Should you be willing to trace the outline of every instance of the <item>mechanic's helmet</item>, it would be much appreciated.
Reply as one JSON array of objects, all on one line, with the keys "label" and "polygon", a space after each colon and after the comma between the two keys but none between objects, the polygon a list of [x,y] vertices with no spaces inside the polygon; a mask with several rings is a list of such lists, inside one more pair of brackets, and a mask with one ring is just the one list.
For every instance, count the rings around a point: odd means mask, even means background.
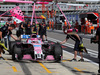
[{"label": "mechanic's helmet", "polygon": [[67,34],[73,34],[78,32],[78,29],[74,28],[75,29],[65,29],[64,33]]}]

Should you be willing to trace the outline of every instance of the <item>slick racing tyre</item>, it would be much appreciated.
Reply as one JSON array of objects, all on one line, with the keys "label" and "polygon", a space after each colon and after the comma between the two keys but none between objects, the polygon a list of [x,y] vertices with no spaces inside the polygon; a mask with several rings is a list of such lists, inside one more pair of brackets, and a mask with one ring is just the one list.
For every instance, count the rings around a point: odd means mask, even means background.
[{"label": "slick racing tyre", "polygon": [[32,59],[35,59],[34,52],[31,52],[31,55]]},{"label": "slick racing tyre", "polygon": [[60,44],[58,43],[56,43],[54,47],[54,57],[56,62],[60,62],[61,61],[62,53],[62,48]]},{"label": "slick racing tyre", "polygon": [[[16,60],[17,57],[18,60],[22,60],[23,56],[21,50],[20,46],[19,48],[17,44],[16,43],[13,47],[12,56],[12,60]],[[16,56],[15,57],[15,55],[16,55]]]},{"label": "slick racing tyre", "polygon": [[14,41],[9,41],[9,54],[12,54],[13,47],[16,42]]},{"label": "slick racing tyre", "polygon": [[16,41],[9,41],[9,54],[12,54],[14,44],[16,44],[16,42],[21,42],[18,40]]}]

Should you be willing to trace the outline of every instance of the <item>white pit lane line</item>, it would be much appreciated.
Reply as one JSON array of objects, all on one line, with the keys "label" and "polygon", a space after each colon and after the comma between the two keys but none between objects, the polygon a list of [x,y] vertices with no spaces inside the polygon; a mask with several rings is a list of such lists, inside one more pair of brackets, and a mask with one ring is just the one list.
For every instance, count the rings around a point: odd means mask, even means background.
[{"label": "white pit lane line", "polygon": [[[86,49],[88,50],[90,54],[93,54],[98,56],[98,52],[90,49]],[[66,44],[62,44],[69,47],[74,48],[74,45],[69,43],[64,43]],[[61,42],[62,42],[62,41],[52,38],[48,37],[48,39],[50,39],[51,41],[58,42],[56,41]]]},{"label": "white pit lane line", "polygon": [[[90,49],[86,49],[88,50],[88,54],[92,57],[97,58],[98,56],[98,52]],[[60,42],[62,41],[49,37],[47,37],[49,41],[50,40],[54,42],[58,42],[56,41]],[[69,43],[64,43],[66,44],[62,44],[71,48],[74,48],[74,45]],[[98,65],[98,64],[86,58],[83,58],[88,61],[89,61],[94,64],[97,65]],[[72,55],[73,55],[73,54],[69,52],[64,50],[64,52],[66,52]],[[79,55],[78,57],[80,57]]]},{"label": "white pit lane line", "polygon": [[[98,66],[100,65],[86,58],[84,58],[85,60],[90,62],[91,63],[97,65]],[[64,50],[63,51],[69,54],[73,55],[75,55],[71,53]],[[76,56],[79,57],[80,59],[80,56]]]}]

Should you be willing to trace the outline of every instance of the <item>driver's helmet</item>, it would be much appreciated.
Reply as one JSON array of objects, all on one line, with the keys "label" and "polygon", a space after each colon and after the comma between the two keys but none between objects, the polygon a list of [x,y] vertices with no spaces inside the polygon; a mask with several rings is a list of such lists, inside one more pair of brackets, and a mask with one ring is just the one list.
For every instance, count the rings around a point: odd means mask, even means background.
[{"label": "driver's helmet", "polygon": [[77,31],[79,30],[75,28],[73,29],[65,29],[64,32],[66,34],[71,34],[79,32]]}]

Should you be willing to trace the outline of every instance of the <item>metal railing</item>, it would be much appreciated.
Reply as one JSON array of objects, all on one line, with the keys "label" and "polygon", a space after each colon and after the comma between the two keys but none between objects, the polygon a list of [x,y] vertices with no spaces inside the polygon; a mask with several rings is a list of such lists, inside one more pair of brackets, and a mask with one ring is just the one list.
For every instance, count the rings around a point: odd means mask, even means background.
[{"label": "metal railing", "polygon": [[[64,11],[69,11],[76,10],[74,11],[81,10],[90,10],[99,9],[100,8],[100,4],[95,4],[97,5],[91,4],[89,4],[89,5],[85,7],[81,6],[68,6],[60,4],[59,5],[63,12]],[[0,5],[0,11],[6,11],[11,9],[17,6],[15,5]],[[32,11],[32,5],[19,5],[22,11]],[[35,11],[42,11],[42,5],[36,5],[36,7]],[[53,7],[49,5],[45,5],[49,7],[49,10],[53,9],[51,8]],[[57,7],[54,8],[57,9]],[[45,10],[47,10],[46,7]]]}]

